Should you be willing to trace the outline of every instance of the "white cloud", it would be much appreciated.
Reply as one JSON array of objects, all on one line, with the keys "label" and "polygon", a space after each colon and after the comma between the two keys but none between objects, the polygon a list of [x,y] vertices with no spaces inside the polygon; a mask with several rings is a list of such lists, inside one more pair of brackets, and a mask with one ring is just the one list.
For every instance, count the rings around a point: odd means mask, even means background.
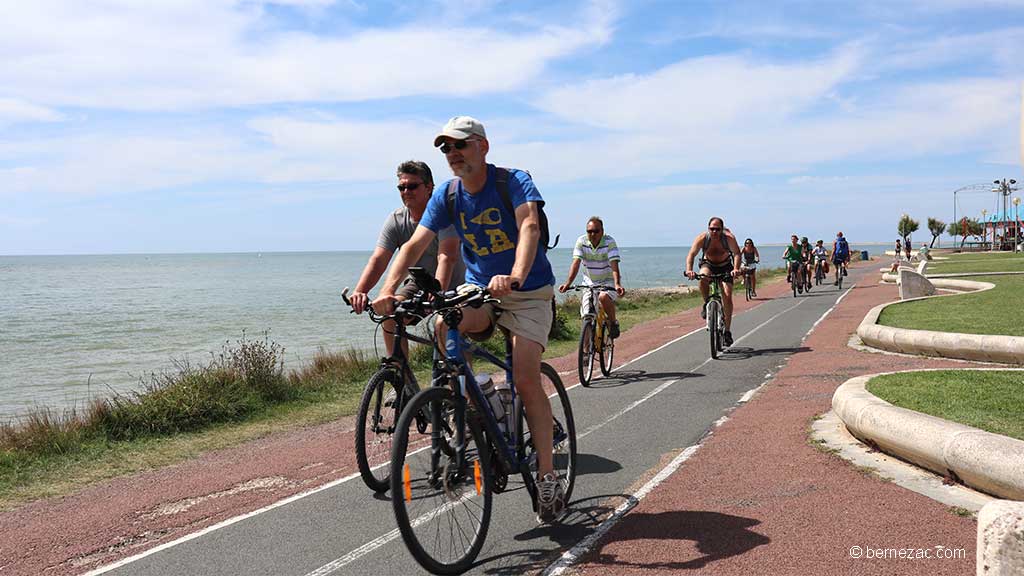
[{"label": "white cloud", "polygon": [[62,115],[54,110],[19,100],[8,98],[0,98],[0,127],[21,122],[50,122],[62,120]]},{"label": "white cloud", "polygon": [[0,29],[0,55],[6,63],[0,70],[0,85],[14,97],[46,105],[139,110],[172,110],[285,102],[355,101],[416,95],[473,95],[506,91],[526,86],[544,72],[547,62],[608,39],[608,14],[585,10],[577,26],[548,25],[519,32],[482,26],[448,27],[415,23],[386,28],[365,28],[344,37],[318,36],[307,32],[276,30],[261,6],[243,2],[189,0],[181,3],[114,2],[98,6],[47,1],[19,3],[8,9]]},{"label": "white cloud", "polygon": [[737,55],[704,57],[680,61],[647,75],[630,74],[567,86],[547,92],[537,103],[541,109],[571,121],[621,131],[651,130],[678,131],[708,129],[749,119],[762,124],[765,120],[781,120],[828,94],[855,70],[861,57],[857,48],[849,47],[817,62],[782,64],[763,62]]}]

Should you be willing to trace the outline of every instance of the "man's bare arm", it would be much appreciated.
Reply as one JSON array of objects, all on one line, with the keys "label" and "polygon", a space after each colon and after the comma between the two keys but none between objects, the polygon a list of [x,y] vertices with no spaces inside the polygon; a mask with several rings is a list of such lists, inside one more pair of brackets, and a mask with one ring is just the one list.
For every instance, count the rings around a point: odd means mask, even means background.
[{"label": "man's bare arm", "polygon": [[449,285],[452,274],[460,257],[458,253],[460,244],[458,237],[449,237],[439,243],[438,252],[438,262],[435,277],[439,282],[443,289],[455,288]]},{"label": "man's bare arm", "polygon": [[687,256],[686,265],[686,272],[694,271],[693,270],[694,261],[703,243],[703,239],[704,233],[700,233],[695,239]]},{"label": "man's bare arm", "polygon": [[539,210],[536,202],[524,202],[515,210],[518,230],[519,231],[515,261],[511,273],[514,280],[522,283],[529,274],[534,261],[540,237]]}]

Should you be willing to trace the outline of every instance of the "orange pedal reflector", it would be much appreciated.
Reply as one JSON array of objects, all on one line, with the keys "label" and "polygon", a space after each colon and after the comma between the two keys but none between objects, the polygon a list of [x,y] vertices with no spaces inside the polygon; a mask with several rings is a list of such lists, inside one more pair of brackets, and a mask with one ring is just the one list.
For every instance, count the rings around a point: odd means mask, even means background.
[{"label": "orange pedal reflector", "polygon": [[411,502],[411,478],[410,469],[408,463],[405,463],[403,470],[403,478],[404,494],[406,502]]},{"label": "orange pedal reflector", "polygon": [[482,474],[479,459],[474,462],[474,477],[476,490],[478,495],[482,495]]}]

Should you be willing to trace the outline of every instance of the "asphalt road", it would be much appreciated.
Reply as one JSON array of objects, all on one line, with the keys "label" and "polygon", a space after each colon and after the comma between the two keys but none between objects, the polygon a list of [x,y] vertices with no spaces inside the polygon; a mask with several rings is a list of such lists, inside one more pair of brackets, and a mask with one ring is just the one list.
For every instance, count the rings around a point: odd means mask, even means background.
[{"label": "asphalt road", "polygon": [[[496,495],[489,536],[472,574],[518,574],[543,571],[565,552],[593,532],[608,515],[683,450],[698,443],[729,411],[772,376],[790,355],[806,351],[800,343],[820,318],[834,305],[841,293],[829,284],[797,298],[785,296],[765,303],[734,318],[735,345],[718,360],[710,360],[707,333],[701,329],[616,370],[611,378],[595,380],[591,388],[573,387],[569,390],[579,438],[578,475],[569,514],[556,526],[537,526],[525,490],[520,488]],[[414,574],[423,572],[406,550],[396,528],[389,500],[375,498],[357,477],[337,485],[167,547],[104,573],[123,575],[241,575]],[[575,373],[562,375],[565,382],[576,382]],[[851,271],[850,285],[861,271]]]}]

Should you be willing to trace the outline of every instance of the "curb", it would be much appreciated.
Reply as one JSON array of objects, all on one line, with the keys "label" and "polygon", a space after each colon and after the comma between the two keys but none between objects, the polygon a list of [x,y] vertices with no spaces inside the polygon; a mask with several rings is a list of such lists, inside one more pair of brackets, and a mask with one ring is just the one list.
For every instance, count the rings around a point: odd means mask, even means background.
[{"label": "curb", "polygon": [[984,506],[978,516],[978,528],[976,554],[976,574],[980,576],[1012,576],[1024,573],[1024,502],[994,501]]},{"label": "curb", "polygon": [[[870,310],[858,327],[857,334],[866,345],[883,350],[915,355],[942,357],[966,360],[1013,364],[1024,364],[1024,337],[955,333],[897,328],[878,324],[878,319],[883,309],[900,302],[880,304]],[[995,288],[993,283],[938,278],[931,280],[937,288],[978,291]],[[942,295],[908,299],[901,302],[909,302],[930,298],[952,296],[957,294]]]},{"label": "curb", "polygon": [[833,409],[854,437],[877,446],[885,452],[942,475],[959,479],[963,484],[1003,498],[1024,501],[1024,441],[992,433],[892,405],[867,391],[866,384],[872,378],[890,373],[880,373],[852,378],[840,386],[833,395],[832,403]]}]

